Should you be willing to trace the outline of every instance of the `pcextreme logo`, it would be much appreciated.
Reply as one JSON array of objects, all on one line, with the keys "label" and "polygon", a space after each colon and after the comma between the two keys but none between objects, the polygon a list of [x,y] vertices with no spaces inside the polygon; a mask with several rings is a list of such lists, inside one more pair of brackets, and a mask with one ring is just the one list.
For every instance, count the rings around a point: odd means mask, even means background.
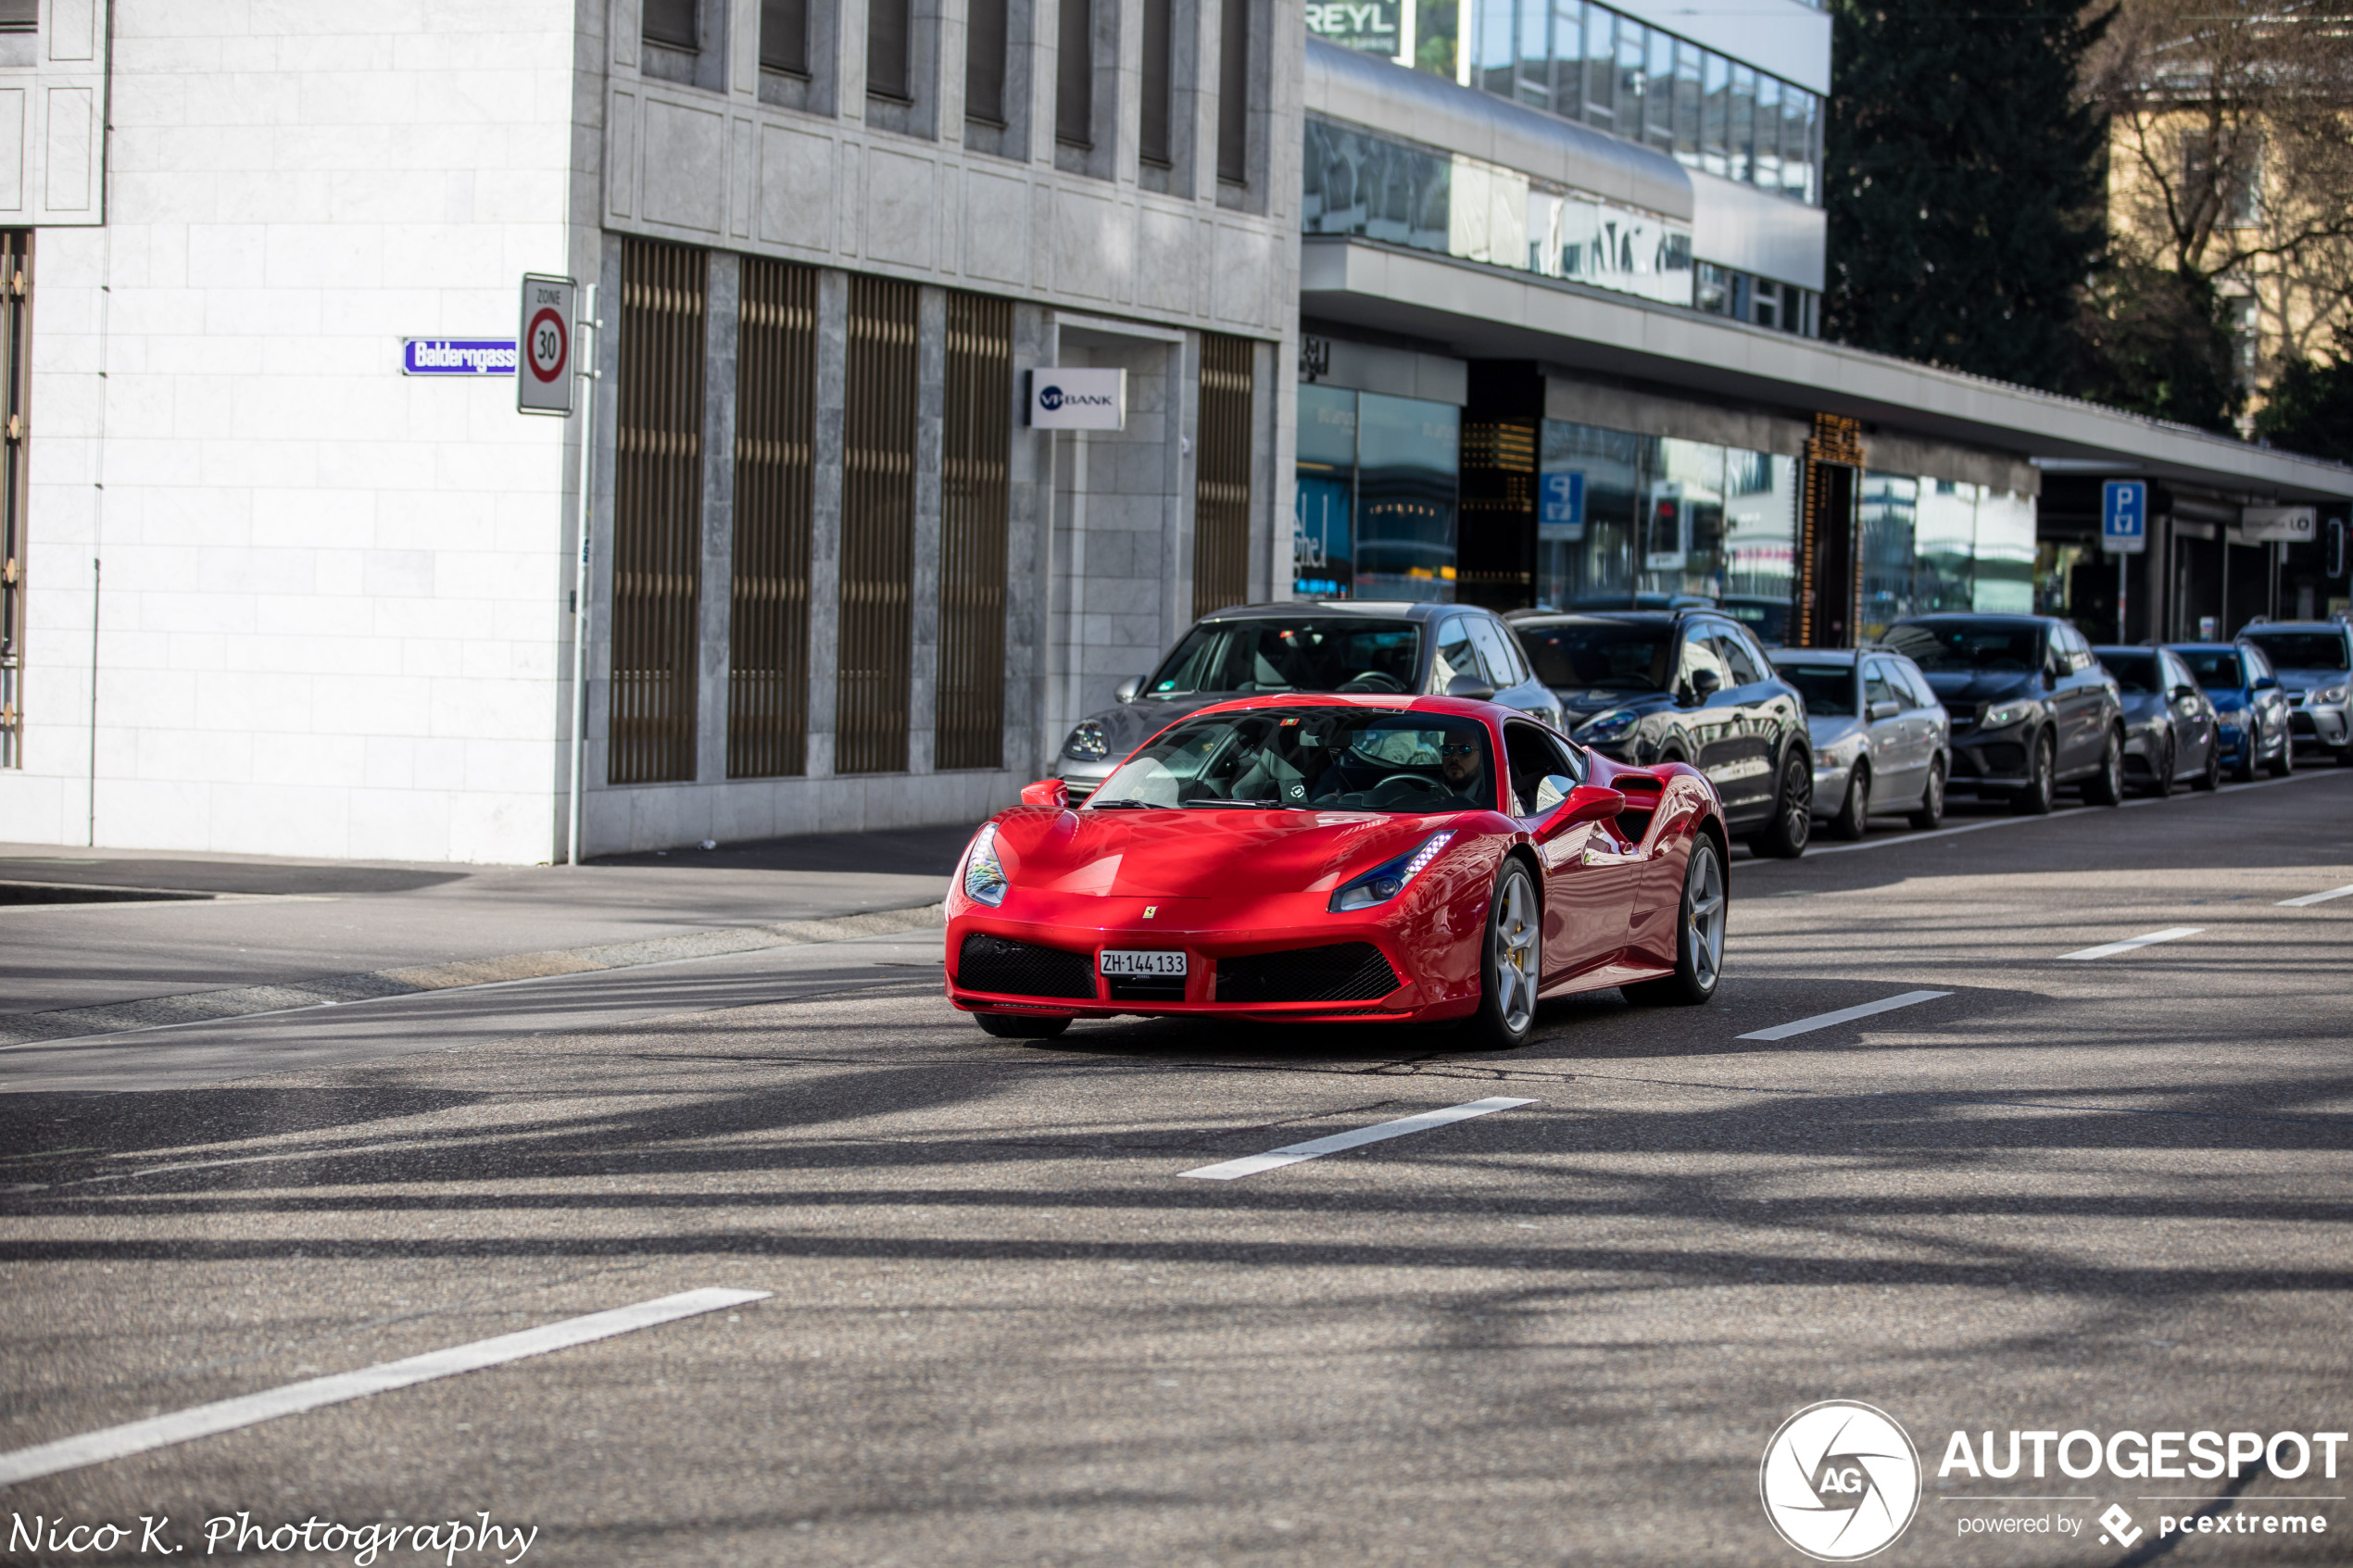
[{"label": "pcextreme logo", "polygon": [[1912,1521],[1920,1499],[1923,1465],[1906,1430],[1881,1410],[1856,1401],[1829,1400],[1807,1407],[1787,1419],[1769,1440],[1760,1469],[1760,1494],[1768,1520],[1789,1545],[1818,1562],[1847,1562],[1870,1557],[1896,1540]]}]

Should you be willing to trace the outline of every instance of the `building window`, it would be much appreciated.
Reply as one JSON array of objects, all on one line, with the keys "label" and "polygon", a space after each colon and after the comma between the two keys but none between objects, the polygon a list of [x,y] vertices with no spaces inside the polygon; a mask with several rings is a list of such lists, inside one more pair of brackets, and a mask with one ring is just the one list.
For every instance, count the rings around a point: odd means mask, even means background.
[{"label": "building window", "polygon": [[38,0],[0,0],[0,32],[34,32],[37,29]]},{"label": "building window", "polygon": [[761,69],[803,78],[808,77],[808,18],[807,0],[761,0],[759,47]]},{"label": "building window", "polygon": [[727,763],[731,779],[804,774],[810,673],[808,658],[817,281],[815,270],[766,259],[745,257],[739,307]]},{"label": "building window", "polygon": [[940,769],[997,769],[1003,765],[1004,647],[1008,558],[1009,478],[1013,390],[1012,301],[951,291],[947,295],[939,590],[940,596],[935,766]]},{"label": "building window", "polygon": [[1222,183],[1241,186],[1249,182],[1249,121],[1251,67],[1250,31],[1252,17],[1250,0],[1221,0],[1219,95],[1216,177]]},{"label": "building window", "polygon": [[612,562],[608,777],[614,785],[690,780],[694,778],[697,674],[699,646],[700,520],[706,251],[632,238],[624,240]]},{"label": "building window", "polygon": [[911,101],[909,76],[910,11],[912,0],[869,0],[867,50],[867,91],[870,95],[902,103]]},{"label": "building window", "polygon": [[1197,426],[1193,614],[1198,617],[1250,598],[1249,546],[1255,345],[1248,339],[1204,332],[1201,338]]},{"label": "building window", "polygon": [[1165,169],[1172,165],[1173,58],[1174,51],[1172,0],[1142,0],[1139,122],[1139,158],[1143,163]]},{"label": "building window", "polygon": [[642,15],[642,37],[647,43],[692,53],[699,50],[699,0],[644,0]]},{"label": "building window", "polygon": [[1093,10],[1091,0],[1063,0],[1059,7],[1055,135],[1060,144],[1085,150],[1093,147]]},{"label": "building window", "polygon": [[918,403],[918,288],[912,284],[854,274],[849,278],[843,443],[836,771],[840,773],[904,771],[908,766],[915,465]]},{"label": "building window", "polygon": [[966,119],[996,130],[1006,125],[1005,98],[1008,50],[1008,0],[973,0],[968,9],[965,98]]}]

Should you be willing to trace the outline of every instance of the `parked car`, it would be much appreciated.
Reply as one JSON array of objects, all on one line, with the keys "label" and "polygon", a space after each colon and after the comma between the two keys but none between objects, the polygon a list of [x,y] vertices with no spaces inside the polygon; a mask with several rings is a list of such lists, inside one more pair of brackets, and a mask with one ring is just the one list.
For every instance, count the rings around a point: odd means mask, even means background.
[{"label": "parked car", "polygon": [[1769,649],[1777,671],[1799,692],[1805,703],[1812,748],[1814,812],[1840,839],[1861,839],[1873,811],[1905,811],[1916,828],[1932,829],[1942,824],[1950,756],[1950,719],[1921,671],[1904,654],[1869,646],[1860,649]]},{"label": "parked car", "polygon": [[2222,760],[2215,709],[2177,654],[2165,647],[2098,646],[2094,651],[2119,685],[2126,734],[2125,765],[2127,779],[2159,798],[2171,795],[2176,783],[2186,777],[2197,790],[2213,790],[2220,783]]},{"label": "parked car", "polygon": [[2265,654],[2252,644],[2169,644],[2168,648],[2182,659],[2216,710],[2223,767],[2238,781],[2251,781],[2260,767],[2282,778],[2294,771],[2290,702]]},{"label": "parked car", "polygon": [[1906,619],[1889,629],[1883,640],[1922,670],[1951,718],[1952,771],[1947,788],[2007,800],[2025,815],[2048,813],[2059,784],[2080,784],[2088,802],[2119,805],[2123,797],[2124,736],[2120,694],[2082,634],[2068,622],[2052,617],[1941,613]]},{"label": "parked car", "polygon": [[1198,621],[1151,674],[1120,684],[1114,705],[1082,719],[1067,735],[1054,770],[1075,800],[1083,800],[1137,746],[1173,721],[1208,705],[1241,696],[1329,692],[1397,696],[1446,696],[1497,702],[1560,728],[1563,717],[1557,699],[1534,677],[1508,628],[1491,611],[1468,606],[1382,601],[1292,601],[1226,608]]},{"label": "parked car", "polygon": [[1717,787],[1730,828],[1759,854],[1790,859],[1803,854],[1811,835],[1813,771],[1804,702],[1745,629],[1714,609],[1631,610],[1517,617],[1510,624],[1541,679],[1562,704],[1576,739],[1608,757],[1643,767],[1681,760],[1698,769]]},{"label": "parked car", "polygon": [[2241,633],[2241,640],[2262,649],[2291,701],[2291,732],[2295,745],[2325,750],[2339,767],[2353,766],[2353,627],[2335,621],[2273,622],[2251,625]]}]

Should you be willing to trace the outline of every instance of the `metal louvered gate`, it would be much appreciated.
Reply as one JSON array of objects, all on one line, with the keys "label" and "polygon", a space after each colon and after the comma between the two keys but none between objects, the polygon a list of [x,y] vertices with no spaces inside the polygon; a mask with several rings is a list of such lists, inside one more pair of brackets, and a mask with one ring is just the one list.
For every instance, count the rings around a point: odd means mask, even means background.
[{"label": "metal louvered gate", "polygon": [[695,770],[695,715],[699,626],[701,449],[707,253],[698,249],[627,238],[623,243],[612,590],[609,781],[615,784],[692,780]]},{"label": "metal louvered gate", "polygon": [[1001,767],[1009,464],[1011,437],[1013,303],[951,291],[946,300],[946,370],[940,567],[940,619],[935,763],[938,769],[993,769]]},{"label": "metal louvered gate", "polygon": [[914,468],[918,398],[918,288],[912,284],[853,275],[849,282],[842,492],[836,771],[839,773],[901,771],[908,766],[913,545]]},{"label": "metal louvered gate", "polygon": [[26,353],[31,234],[29,231],[0,231],[0,768],[23,768],[22,728],[24,721],[22,679],[25,655],[27,550],[26,523],[26,413],[29,391],[29,363]]},{"label": "metal louvered gate", "polygon": [[1193,612],[1197,617],[1247,599],[1254,344],[1250,340],[1206,332],[1201,338],[1196,483]]},{"label": "metal louvered gate", "polygon": [[747,257],[742,263],[738,355],[727,770],[730,778],[797,775],[806,771],[810,575],[817,270]]}]

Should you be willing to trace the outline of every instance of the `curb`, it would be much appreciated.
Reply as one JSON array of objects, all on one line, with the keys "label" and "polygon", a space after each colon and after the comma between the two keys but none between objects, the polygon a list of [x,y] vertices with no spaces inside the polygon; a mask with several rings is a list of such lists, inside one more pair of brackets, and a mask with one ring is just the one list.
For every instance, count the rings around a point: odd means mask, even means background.
[{"label": "curb", "polygon": [[615,944],[542,951],[308,979],[298,983],[226,988],[0,1018],[0,1047],[264,1013],[499,983],[670,962],[685,960],[945,927],[944,903],[747,927],[735,927]]}]

